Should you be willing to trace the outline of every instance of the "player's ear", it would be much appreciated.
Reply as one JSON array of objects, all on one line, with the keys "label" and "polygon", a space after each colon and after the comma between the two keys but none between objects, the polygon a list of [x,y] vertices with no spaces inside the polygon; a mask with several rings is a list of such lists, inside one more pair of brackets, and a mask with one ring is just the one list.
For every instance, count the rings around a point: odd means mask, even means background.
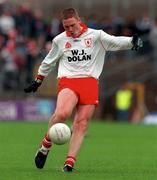
[{"label": "player's ear", "polygon": [[77,19],[79,22],[80,24],[81,22],[81,21],[80,17],[77,17]]}]

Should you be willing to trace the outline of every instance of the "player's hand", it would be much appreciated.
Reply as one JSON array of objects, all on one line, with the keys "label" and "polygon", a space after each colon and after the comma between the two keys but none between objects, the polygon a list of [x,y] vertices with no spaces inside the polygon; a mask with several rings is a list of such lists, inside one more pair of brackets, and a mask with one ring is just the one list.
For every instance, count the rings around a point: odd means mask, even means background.
[{"label": "player's hand", "polygon": [[33,80],[29,86],[25,88],[24,89],[25,93],[36,92],[38,88],[42,83],[42,80],[36,79],[37,80]]},{"label": "player's hand", "polygon": [[132,43],[133,45],[132,50],[137,50],[135,51],[139,50],[139,48],[143,47],[143,42],[140,37],[136,34],[134,34],[132,38]]}]

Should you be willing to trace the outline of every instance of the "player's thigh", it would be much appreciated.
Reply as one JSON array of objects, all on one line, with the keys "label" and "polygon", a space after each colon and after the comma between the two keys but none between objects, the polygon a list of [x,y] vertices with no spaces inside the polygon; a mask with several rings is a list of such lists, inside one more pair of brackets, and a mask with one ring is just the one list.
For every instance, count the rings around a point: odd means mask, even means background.
[{"label": "player's thigh", "polygon": [[80,121],[84,121],[84,123],[88,123],[88,122],[91,118],[95,110],[95,105],[79,105],[77,108],[76,113],[74,119],[74,124],[77,123],[82,122]]},{"label": "player's thigh", "polygon": [[76,105],[78,101],[78,97],[77,96],[71,89],[66,88],[62,90],[59,93],[57,98],[56,111],[72,111],[73,109]]}]

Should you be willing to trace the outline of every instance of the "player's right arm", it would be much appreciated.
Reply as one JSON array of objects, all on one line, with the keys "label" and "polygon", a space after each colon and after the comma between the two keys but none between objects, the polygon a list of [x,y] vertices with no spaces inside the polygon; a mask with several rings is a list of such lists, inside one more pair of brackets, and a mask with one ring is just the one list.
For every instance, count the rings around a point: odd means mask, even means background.
[{"label": "player's right arm", "polygon": [[38,88],[42,83],[42,82],[47,75],[48,77],[48,75],[51,71],[53,66],[55,66],[57,61],[58,61],[61,55],[61,52],[58,45],[55,41],[55,39],[52,44],[52,48],[51,49],[47,55],[44,59],[39,67],[38,72],[38,74],[36,78],[32,81],[30,85],[29,85],[25,88],[24,89],[25,92],[28,93],[32,92],[36,92]]},{"label": "player's right arm", "polygon": [[38,74],[39,75],[46,77],[51,71],[53,66],[54,67],[56,64],[56,63],[59,59],[61,55],[61,52],[57,43],[58,42],[53,41],[51,50],[49,52],[42,62],[40,66],[39,65]]}]

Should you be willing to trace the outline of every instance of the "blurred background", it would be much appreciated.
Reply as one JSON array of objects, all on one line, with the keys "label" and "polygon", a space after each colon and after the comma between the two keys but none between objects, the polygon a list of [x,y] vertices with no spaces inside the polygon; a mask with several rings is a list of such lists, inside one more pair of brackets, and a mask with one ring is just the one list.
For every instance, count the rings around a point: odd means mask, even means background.
[{"label": "blurred background", "polygon": [[86,1],[80,0],[64,0],[60,1],[48,0],[45,1],[41,0],[0,0],[0,91],[0,120],[8,120],[47,121],[54,110],[56,101],[56,91],[57,81],[56,76],[57,72],[57,68],[53,69],[51,74],[44,80],[43,84],[37,93],[28,95],[24,93],[23,88],[35,78],[38,67],[50,49],[52,40],[55,36],[63,31],[63,28],[59,18],[59,14],[61,10],[67,7],[75,7],[79,12],[83,21],[91,28],[101,29],[110,34],[118,36],[132,36],[135,32],[141,37],[144,43],[144,47],[137,52],[132,50],[107,53],[103,72],[100,78],[100,104],[95,113],[94,119],[105,121],[136,123],[157,123],[157,48],[157,0],[96,0],[98,1],[90,0]]}]

